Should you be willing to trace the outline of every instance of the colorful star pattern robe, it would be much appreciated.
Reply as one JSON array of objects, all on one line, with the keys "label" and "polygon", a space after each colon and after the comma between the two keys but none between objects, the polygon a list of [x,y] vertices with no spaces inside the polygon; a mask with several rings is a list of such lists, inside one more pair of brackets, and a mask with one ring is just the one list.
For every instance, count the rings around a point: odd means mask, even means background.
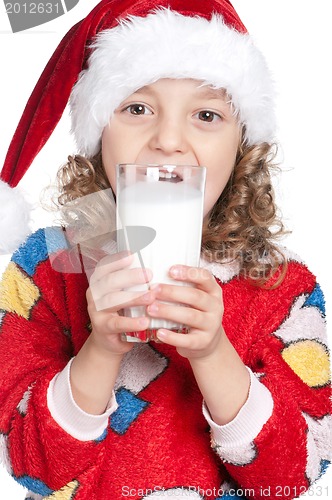
[{"label": "colorful star pattern robe", "polygon": [[[91,333],[85,295],[88,283],[84,273],[55,271],[45,240],[45,230],[39,230],[14,254],[0,286],[0,458],[13,478],[29,491],[27,498],[35,500],[119,500],[124,498],[152,500],[156,498],[178,499],[265,498],[268,490],[269,498],[296,498],[321,476],[331,459],[331,393],[329,355],[325,326],[324,300],[320,287],[305,265],[293,257],[289,257],[287,274],[281,285],[273,289],[258,288],[239,275],[235,264],[201,264],[211,271],[222,288],[225,309],[223,323],[225,331],[251,374],[251,387],[248,400],[234,421],[224,427],[214,424],[205,407],[188,362],[172,347],[159,343],[137,344],[124,358],[115,388],[115,394],[106,415],[91,416],[76,408],[71,396],[69,378],[71,361]],[[53,252],[61,251],[63,243],[54,228]]]}]

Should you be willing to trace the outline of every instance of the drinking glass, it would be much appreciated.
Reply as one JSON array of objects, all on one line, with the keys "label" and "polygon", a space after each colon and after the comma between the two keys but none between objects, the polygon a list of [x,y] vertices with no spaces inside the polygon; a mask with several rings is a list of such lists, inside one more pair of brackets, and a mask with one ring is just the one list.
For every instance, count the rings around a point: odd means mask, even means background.
[{"label": "drinking glass", "polygon": [[[186,165],[153,165],[121,164],[117,167],[117,191],[116,195],[117,213],[117,243],[119,252],[128,251],[135,255],[131,267],[139,267],[152,270],[153,276],[152,280],[143,285],[128,288],[128,290],[146,293],[154,283],[162,283],[189,286],[189,284],[173,280],[169,275],[169,270],[172,265],[181,264],[198,268],[200,259],[203,215],[204,194],[206,171],[205,167]],[[142,332],[124,332],[123,337],[126,341],[146,342],[156,339],[156,332],[160,327],[179,332],[187,332],[187,326],[162,319],[151,318],[149,328]],[[135,317],[147,315],[145,306],[124,307],[123,312],[125,316]]]}]

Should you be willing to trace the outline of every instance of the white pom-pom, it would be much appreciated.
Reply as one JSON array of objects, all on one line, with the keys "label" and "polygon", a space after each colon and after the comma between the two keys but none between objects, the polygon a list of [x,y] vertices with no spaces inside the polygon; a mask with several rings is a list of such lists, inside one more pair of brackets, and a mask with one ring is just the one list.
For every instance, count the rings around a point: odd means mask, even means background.
[{"label": "white pom-pom", "polygon": [[6,183],[0,180],[0,254],[10,254],[16,250],[25,240],[31,231],[29,226],[31,207],[18,188],[12,188]]}]

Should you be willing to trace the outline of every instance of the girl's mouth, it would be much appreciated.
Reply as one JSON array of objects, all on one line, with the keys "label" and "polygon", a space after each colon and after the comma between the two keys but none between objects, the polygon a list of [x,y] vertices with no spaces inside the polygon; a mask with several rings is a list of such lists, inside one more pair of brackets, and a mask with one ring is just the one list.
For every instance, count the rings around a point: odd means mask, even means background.
[{"label": "girl's mouth", "polygon": [[170,172],[168,169],[159,169],[159,181],[177,182],[181,182],[183,180],[181,176],[175,171]]},{"label": "girl's mouth", "polygon": [[183,173],[183,169],[181,166],[171,165],[154,165],[152,164],[147,166],[146,171],[144,175],[150,179],[154,181],[165,181],[175,183],[183,181],[184,176]]}]

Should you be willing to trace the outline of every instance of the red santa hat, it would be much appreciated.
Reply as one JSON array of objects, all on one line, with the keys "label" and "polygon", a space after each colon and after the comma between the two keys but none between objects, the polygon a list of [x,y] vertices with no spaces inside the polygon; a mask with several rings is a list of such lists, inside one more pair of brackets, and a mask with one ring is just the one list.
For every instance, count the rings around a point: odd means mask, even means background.
[{"label": "red santa hat", "polygon": [[46,143],[61,117],[69,100],[71,111],[72,129],[77,145],[78,153],[91,157],[99,151],[102,131],[109,121],[113,112],[124,99],[141,87],[152,83],[161,78],[193,78],[213,87],[226,89],[241,123],[245,126],[245,137],[248,144],[257,144],[272,141],[275,132],[274,93],[272,81],[264,58],[255,45],[229,0],[103,0],[80,22],[75,25],[63,38],[44,70],[31,95],[10,145],[0,177],[0,196],[3,213],[0,217],[0,252],[12,252],[28,234],[28,208],[20,200],[16,187],[40,150]]}]

